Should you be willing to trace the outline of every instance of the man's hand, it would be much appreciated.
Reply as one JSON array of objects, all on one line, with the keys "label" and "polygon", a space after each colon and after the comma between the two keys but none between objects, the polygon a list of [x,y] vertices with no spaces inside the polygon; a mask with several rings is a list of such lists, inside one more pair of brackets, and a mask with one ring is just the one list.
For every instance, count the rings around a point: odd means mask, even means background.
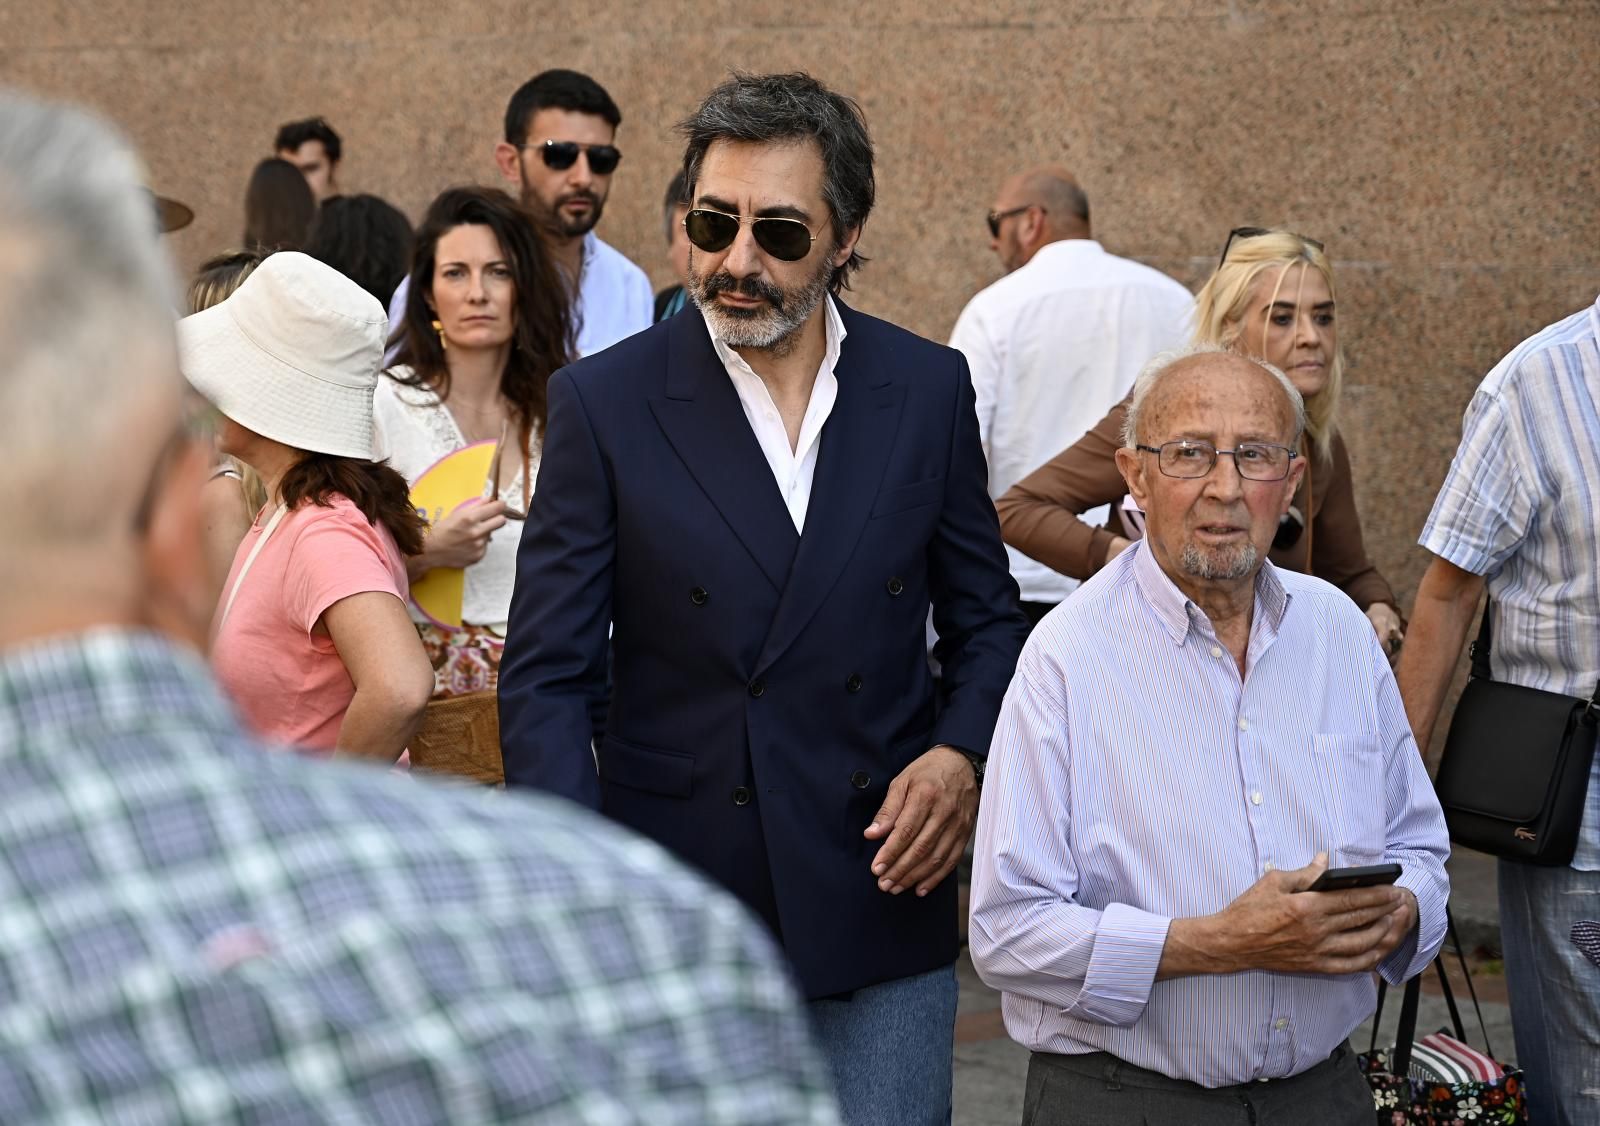
[{"label": "man's hand", "polygon": [[1404,634],[1400,617],[1394,608],[1384,603],[1373,603],[1365,612],[1371,623],[1384,650],[1392,665],[1397,661],[1404,639]]},{"label": "man's hand", "polygon": [[964,754],[948,746],[936,746],[912,762],[890,785],[884,803],[863,835],[870,840],[887,838],[870,865],[880,890],[897,895],[914,886],[918,896],[925,896],[953,871],[973,831],[978,803],[978,793],[973,766]]},{"label": "man's hand", "polygon": [[1417,923],[1418,909],[1414,895],[1407,889],[1384,886],[1324,892],[1304,891],[1327,867],[1327,854],[1319,854],[1310,865],[1295,871],[1270,871],[1217,915],[1173,921],[1158,972],[1160,979],[1200,973],[1231,973],[1254,969],[1288,973],[1346,974],[1371,971],[1401,943]]}]

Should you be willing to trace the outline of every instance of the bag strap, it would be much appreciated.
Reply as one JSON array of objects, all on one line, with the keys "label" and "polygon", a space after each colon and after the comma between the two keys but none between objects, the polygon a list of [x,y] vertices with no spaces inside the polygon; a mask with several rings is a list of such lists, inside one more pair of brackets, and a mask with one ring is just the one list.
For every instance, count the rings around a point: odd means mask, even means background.
[{"label": "bag strap", "polygon": [[1476,639],[1469,648],[1471,676],[1476,679],[1492,680],[1490,664],[1492,601],[1486,597],[1478,634]]},{"label": "bag strap", "polygon": [[1390,1063],[1390,1074],[1403,1078],[1408,1078],[1412,1051],[1415,1039],[1422,976],[1420,972],[1405,984],[1394,1050]]},{"label": "bag strap", "polygon": [[268,522],[246,558],[217,620],[215,632],[219,632],[226,621],[232,606],[246,577],[260,553],[288,510],[287,506],[280,504]]},{"label": "bag strap", "polygon": [[[1454,946],[1482,1033],[1486,1051],[1491,1058],[1496,1058],[1492,1046],[1471,973],[1465,956],[1464,949],[1459,939],[1452,914],[1447,907],[1446,911],[1449,942]],[[1458,1017],[1457,1022],[1459,1028],[1460,1022]]]}]

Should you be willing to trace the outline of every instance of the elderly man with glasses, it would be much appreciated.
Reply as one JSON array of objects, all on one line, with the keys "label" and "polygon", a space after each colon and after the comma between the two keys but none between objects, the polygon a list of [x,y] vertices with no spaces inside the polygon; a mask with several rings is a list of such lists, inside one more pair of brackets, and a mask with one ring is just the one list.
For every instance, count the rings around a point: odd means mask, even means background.
[{"label": "elderly man with glasses", "polygon": [[[1374,1103],[1346,1039],[1375,1006],[1374,969],[1396,984],[1428,965],[1446,932],[1446,826],[1415,746],[1387,659],[1361,611],[1332,585],[1264,562],[1274,533],[1304,469],[1295,448],[1305,421],[1301,399],[1285,375],[1263,362],[1217,350],[1157,357],[1136,382],[1118,465],[1147,518],[1145,537],[1103,569],[1038,628],[1024,651],[996,728],[978,831],[969,934],[975,966],[1002,993],[1007,1032],[1032,1050],[1025,1122],[1239,1124],[1297,1120],[1366,1126]],[[1330,867],[1370,870],[1322,881]]]}]

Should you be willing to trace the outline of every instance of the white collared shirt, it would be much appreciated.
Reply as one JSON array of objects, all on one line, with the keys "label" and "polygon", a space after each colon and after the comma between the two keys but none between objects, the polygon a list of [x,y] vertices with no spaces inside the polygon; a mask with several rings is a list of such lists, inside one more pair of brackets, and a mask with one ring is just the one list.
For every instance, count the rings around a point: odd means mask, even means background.
[{"label": "white collared shirt", "polygon": [[[574,307],[576,359],[596,353],[629,336],[651,326],[653,319],[653,294],[648,278],[643,270],[591,232],[584,237],[582,269],[578,294]],[[389,330],[392,338],[403,322],[410,276],[402,279],[389,304]],[[398,347],[390,347],[384,363],[393,363]]]},{"label": "white collared shirt", "polygon": [[736,351],[719,339],[706,321],[713,345],[733,384],[750,425],[775,478],[797,532],[803,532],[815,472],[820,435],[836,401],[838,385],[834,371],[846,331],[831,295],[824,298],[826,347],[795,446],[791,448],[783,419],[765,383]]},{"label": "white collared shirt", "polygon": [[[988,462],[990,496],[995,498],[1090,430],[1125,396],[1143,365],[1159,352],[1184,345],[1193,298],[1181,284],[1156,269],[1110,254],[1092,239],[1068,239],[1042,246],[1028,263],[976,294],[958,319],[949,344],[966,355],[974,389],[981,441]],[[1011,571],[1026,601],[1059,602],[1078,584],[1008,546]],[[1086,515],[1088,522],[1103,523],[1104,509]]]}]

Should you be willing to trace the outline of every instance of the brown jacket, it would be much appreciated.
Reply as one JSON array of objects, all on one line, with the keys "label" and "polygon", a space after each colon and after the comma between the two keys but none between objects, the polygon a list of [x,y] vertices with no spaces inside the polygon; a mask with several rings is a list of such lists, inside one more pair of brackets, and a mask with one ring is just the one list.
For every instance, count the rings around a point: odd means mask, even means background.
[{"label": "brown jacket", "polygon": [[[1104,565],[1113,537],[1126,535],[1117,506],[1128,490],[1114,460],[1128,406],[1126,399],[1080,440],[1017,483],[996,502],[1004,542],[1067,576],[1085,580]],[[1311,573],[1344,590],[1363,610],[1378,602],[1398,606],[1391,588],[1367,557],[1353,493],[1352,474],[1348,452],[1341,435],[1335,434],[1330,463],[1314,458],[1293,503],[1304,513],[1310,504],[1311,525],[1291,548],[1269,552],[1272,564],[1291,570]],[[1095,528],[1078,519],[1081,513],[1104,504],[1114,505],[1108,527]]]}]

